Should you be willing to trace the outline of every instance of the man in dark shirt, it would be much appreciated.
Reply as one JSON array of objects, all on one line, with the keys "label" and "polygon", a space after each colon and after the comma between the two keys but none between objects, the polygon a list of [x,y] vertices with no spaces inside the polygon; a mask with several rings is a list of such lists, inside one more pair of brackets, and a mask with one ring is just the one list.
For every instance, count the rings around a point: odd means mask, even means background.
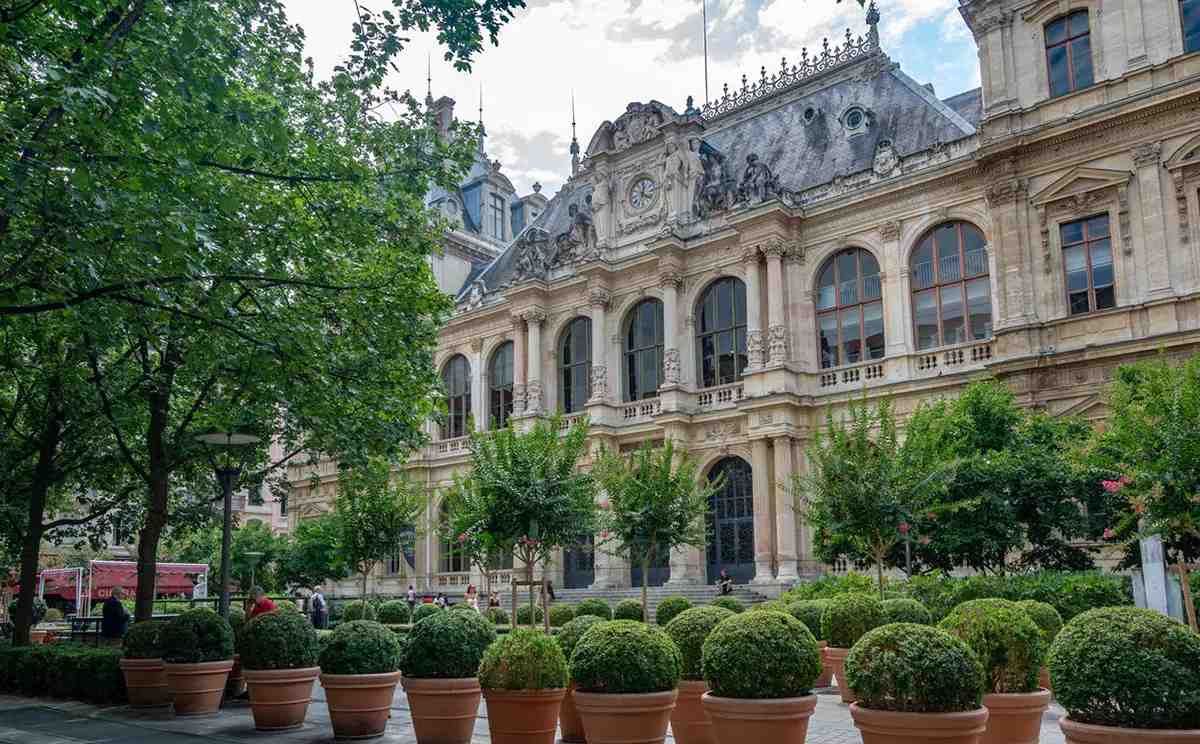
[{"label": "man in dark shirt", "polygon": [[110,597],[103,603],[101,628],[100,637],[109,640],[119,640],[123,638],[130,619],[130,615],[121,602],[123,591],[119,586],[113,588]]}]

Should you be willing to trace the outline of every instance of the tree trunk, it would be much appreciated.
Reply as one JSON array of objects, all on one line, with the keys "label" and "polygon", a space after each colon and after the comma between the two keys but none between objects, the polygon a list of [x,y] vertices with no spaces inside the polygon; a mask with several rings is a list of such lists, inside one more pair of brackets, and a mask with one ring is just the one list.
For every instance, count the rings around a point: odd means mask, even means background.
[{"label": "tree trunk", "polygon": [[[534,596],[534,586],[532,581],[533,571],[533,564],[531,560],[526,560],[526,581],[528,582],[530,615],[530,630],[536,628],[536,614]],[[516,619],[514,616],[514,626],[517,626]]]},{"label": "tree trunk", "polygon": [[650,554],[646,554],[642,560],[641,604],[642,608],[642,618],[644,622],[648,622],[648,583],[651,558]]},{"label": "tree trunk", "polygon": [[878,555],[876,556],[877,574],[878,584],[881,601],[885,599],[883,569],[883,557]]},{"label": "tree trunk", "polygon": [[[40,545],[44,532],[43,521],[47,494],[53,479],[54,459],[61,433],[61,417],[58,408],[54,405],[42,433],[42,440],[30,490],[28,515],[25,538],[22,548],[20,576],[20,589],[16,613],[13,619],[15,628],[12,644],[16,646],[29,645],[33,616],[33,608],[37,587],[37,577],[39,565]],[[51,381],[51,396],[55,397],[60,387]]]},{"label": "tree trunk", "polygon": [[[148,397],[150,419],[147,427],[146,440],[148,456],[149,491],[145,522],[139,533],[135,621],[139,622],[152,619],[155,595],[157,548],[168,518],[170,470],[165,439],[168,421],[169,392],[173,383],[173,376],[169,373],[164,381]],[[219,587],[223,592],[227,587]]]}]

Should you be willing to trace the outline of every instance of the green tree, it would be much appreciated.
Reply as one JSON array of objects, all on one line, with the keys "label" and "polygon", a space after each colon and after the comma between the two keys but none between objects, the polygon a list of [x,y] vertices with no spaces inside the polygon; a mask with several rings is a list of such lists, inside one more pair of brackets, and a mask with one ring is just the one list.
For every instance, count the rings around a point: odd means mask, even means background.
[{"label": "green tree", "polygon": [[[279,576],[279,563],[287,543],[286,537],[276,537],[270,529],[258,521],[252,521],[233,529],[231,545],[231,577],[244,593],[250,589],[252,582],[261,586],[268,592],[282,591],[286,586]],[[174,536],[167,540],[166,551],[174,560],[209,564],[209,576],[220,576],[221,542],[221,526],[213,524],[198,529],[188,530],[184,537]],[[251,552],[262,553],[251,571],[251,562],[245,555]]]},{"label": "green tree", "polygon": [[677,453],[672,440],[667,439],[660,448],[647,443],[630,456],[608,450],[602,453],[595,467],[596,479],[607,499],[608,507],[601,514],[602,537],[600,545],[640,566],[643,575],[641,599],[643,617],[649,617],[647,585],[650,565],[656,558],[677,548],[687,546],[701,548],[705,545],[707,516],[711,495],[721,485],[699,478],[697,464],[685,453]]},{"label": "green tree", "polygon": [[277,566],[278,578],[286,586],[314,587],[327,581],[345,579],[351,572],[340,551],[338,519],[332,513],[316,517],[299,520],[291,535],[280,539],[283,544]]},{"label": "green tree", "polygon": [[333,516],[337,529],[337,546],[343,560],[362,577],[362,597],[366,599],[368,577],[376,564],[397,549],[413,543],[427,500],[424,492],[403,478],[393,476],[391,464],[383,458],[372,458],[361,465],[342,469],[337,480]]}]

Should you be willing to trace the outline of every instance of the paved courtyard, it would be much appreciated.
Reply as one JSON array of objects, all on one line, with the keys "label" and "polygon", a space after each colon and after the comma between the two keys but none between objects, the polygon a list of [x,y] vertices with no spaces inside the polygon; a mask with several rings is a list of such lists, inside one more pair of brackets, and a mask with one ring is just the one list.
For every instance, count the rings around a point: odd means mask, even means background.
[{"label": "paved courtyard", "polygon": [[[0,744],[77,744],[81,742],[103,742],[107,744],[197,744],[201,739],[220,742],[261,741],[269,737],[273,744],[308,744],[331,741],[332,735],[322,689],[317,683],[305,725],[291,732],[263,734],[254,730],[248,703],[243,702],[229,703],[219,715],[196,718],[173,718],[164,710],[145,712],[123,707],[100,707],[71,702],[0,696]],[[820,691],[818,708],[811,722],[807,741],[811,744],[857,744],[861,741],[850,719],[847,706],[841,703],[834,689]],[[393,715],[384,738],[377,740],[386,744],[415,744],[415,740],[404,693],[398,689],[393,704]],[[1044,717],[1041,740],[1042,744],[1062,744],[1063,738],[1056,721],[1062,710],[1055,705]],[[489,741],[485,706],[481,705],[474,741],[481,744]]]}]

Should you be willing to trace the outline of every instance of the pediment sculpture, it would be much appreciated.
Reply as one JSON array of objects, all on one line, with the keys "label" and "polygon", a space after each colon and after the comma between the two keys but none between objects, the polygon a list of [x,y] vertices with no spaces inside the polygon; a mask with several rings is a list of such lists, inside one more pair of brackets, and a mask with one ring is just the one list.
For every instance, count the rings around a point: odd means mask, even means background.
[{"label": "pediment sculpture", "polygon": [[739,187],[738,193],[739,201],[756,204],[781,195],[781,191],[777,178],[768,165],[760,159],[756,153],[747,154],[746,164]]},{"label": "pediment sculpture", "polygon": [[694,214],[701,219],[708,217],[712,213],[732,207],[737,195],[737,180],[730,171],[726,158],[722,153],[702,142],[699,148],[699,155],[702,167],[701,182],[693,207]]}]

